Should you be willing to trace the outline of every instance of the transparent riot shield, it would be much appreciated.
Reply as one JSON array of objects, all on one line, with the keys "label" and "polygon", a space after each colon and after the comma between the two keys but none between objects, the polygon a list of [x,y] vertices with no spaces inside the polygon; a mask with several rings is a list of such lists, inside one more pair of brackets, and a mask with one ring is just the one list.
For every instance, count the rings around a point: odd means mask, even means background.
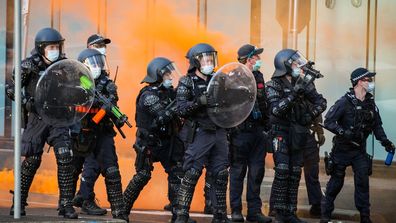
[{"label": "transparent riot shield", "polygon": [[256,83],[254,76],[250,70],[245,65],[234,62],[225,65],[216,72],[209,83],[207,90],[209,100],[208,111],[209,116],[215,124],[223,128],[231,128],[236,126],[243,122],[249,115],[253,108],[257,92]]},{"label": "transparent riot shield", "polygon": [[69,126],[81,120],[89,110],[93,103],[95,94],[94,90],[95,88],[94,81],[89,70],[83,64],[76,60],[66,59],[57,62],[48,67],[44,73],[40,78],[37,84],[34,100],[36,110],[45,122],[54,126]]}]

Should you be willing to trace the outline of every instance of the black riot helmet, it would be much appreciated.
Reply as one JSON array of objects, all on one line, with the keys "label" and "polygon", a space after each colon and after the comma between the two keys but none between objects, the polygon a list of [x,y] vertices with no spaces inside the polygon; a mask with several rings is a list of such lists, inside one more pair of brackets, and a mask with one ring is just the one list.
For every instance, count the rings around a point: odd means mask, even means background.
[{"label": "black riot helmet", "polygon": [[65,39],[62,36],[57,30],[50,28],[43,28],[36,34],[35,39],[35,49],[37,53],[43,56],[45,55],[44,50],[44,49],[47,45],[54,44],[59,44],[59,55],[63,55],[63,43]]},{"label": "black riot helmet", "polygon": [[280,77],[286,75],[286,74],[291,72],[292,68],[291,67],[291,63],[290,58],[297,52],[296,50],[288,49],[283,49],[276,54],[274,61],[275,71],[272,77]]},{"label": "black riot helmet", "polygon": [[159,57],[155,58],[151,61],[150,62],[147,67],[147,74],[143,80],[142,79],[141,83],[150,83],[148,84],[157,83],[161,83],[163,79],[163,76],[166,74],[172,75],[177,73],[177,76],[180,76],[178,71],[174,63],[168,59],[163,57]]},{"label": "black riot helmet", "polygon": [[202,73],[205,75],[209,75],[209,73],[206,73],[202,71],[201,67],[201,63],[209,63],[207,64],[213,66],[213,68],[217,66],[217,52],[211,45],[204,43],[199,43],[189,49],[186,56],[188,57],[190,65],[189,71],[194,69],[193,68],[197,69]]},{"label": "black riot helmet", "polygon": [[99,51],[95,49],[91,48],[87,48],[82,51],[79,55],[77,59],[79,61],[88,67],[94,79],[97,79],[103,71],[108,72],[108,67],[107,63],[106,56],[104,55]]}]

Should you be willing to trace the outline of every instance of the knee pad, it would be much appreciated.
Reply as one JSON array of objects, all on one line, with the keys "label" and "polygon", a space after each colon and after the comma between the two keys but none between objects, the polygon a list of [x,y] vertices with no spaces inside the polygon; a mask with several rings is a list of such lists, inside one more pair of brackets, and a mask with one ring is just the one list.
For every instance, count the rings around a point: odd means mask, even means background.
[{"label": "knee pad", "polygon": [[34,176],[34,175],[41,164],[41,155],[34,155],[32,156],[26,157],[22,164],[22,168],[21,169],[22,174],[29,176]]},{"label": "knee pad", "polygon": [[63,165],[71,163],[73,159],[73,155],[72,150],[68,147],[56,147],[55,149],[55,153],[57,161],[57,163]]},{"label": "knee pad", "polygon": [[116,181],[120,181],[121,179],[121,177],[118,167],[114,166],[107,168],[104,173],[104,176],[106,180],[111,182]]},{"label": "knee pad", "polygon": [[184,175],[183,181],[184,179],[186,183],[191,184],[196,184],[196,183],[201,175],[202,172],[193,168],[190,169],[185,172],[185,177]]},{"label": "knee pad", "polygon": [[302,172],[302,168],[299,166],[293,166],[292,169],[292,174],[298,176],[300,176]]},{"label": "knee pad", "polygon": [[274,169],[275,169],[275,177],[276,177],[280,179],[286,180],[288,178],[289,174],[289,168],[288,164],[281,163],[277,165],[276,165]]},{"label": "knee pad", "polygon": [[228,179],[229,173],[227,169],[226,169],[219,171],[216,176],[215,182],[217,185],[226,186],[228,182]]}]

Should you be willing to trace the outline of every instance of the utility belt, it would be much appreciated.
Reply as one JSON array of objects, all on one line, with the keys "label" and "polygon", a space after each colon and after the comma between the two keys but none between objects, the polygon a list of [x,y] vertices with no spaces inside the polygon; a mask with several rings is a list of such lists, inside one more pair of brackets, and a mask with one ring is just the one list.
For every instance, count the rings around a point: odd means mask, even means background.
[{"label": "utility belt", "polygon": [[288,132],[289,132],[290,128],[290,126],[278,125],[273,124],[271,130],[275,132],[277,131]]},{"label": "utility belt", "polygon": [[187,128],[187,134],[186,139],[187,143],[192,143],[194,140],[197,129],[201,129],[207,131],[215,131],[218,129],[220,129],[221,128],[212,123],[204,123],[197,121],[186,119],[184,123],[185,128]]},{"label": "utility belt", "polygon": [[242,123],[236,127],[235,128],[236,131],[248,132],[252,132],[256,131],[259,126],[260,128],[260,124],[258,122],[246,121]]}]

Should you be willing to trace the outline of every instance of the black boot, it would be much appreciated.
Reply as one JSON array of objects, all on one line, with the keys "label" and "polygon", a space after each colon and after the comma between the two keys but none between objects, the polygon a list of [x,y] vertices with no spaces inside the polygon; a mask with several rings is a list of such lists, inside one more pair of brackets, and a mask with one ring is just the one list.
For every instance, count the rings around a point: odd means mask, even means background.
[{"label": "black boot", "polygon": [[313,205],[312,205],[309,212],[311,216],[316,217],[320,217],[321,215],[321,205],[319,204],[315,204]]},{"label": "black boot", "polygon": [[275,223],[289,223],[291,215],[280,210],[276,210],[276,212]]},{"label": "black boot", "polygon": [[82,207],[81,209],[82,213],[89,215],[95,215],[99,216],[104,215],[107,213],[107,210],[100,207],[98,205],[95,198],[91,199],[90,199],[83,201]]},{"label": "black boot", "polygon": [[176,212],[177,216],[175,223],[188,223],[189,217],[189,211],[196,184],[201,174],[201,172],[197,170],[194,169],[190,169],[186,171],[184,176],[181,182],[180,188],[178,192],[177,201],[177,208]]},{"label": "black boot", "polygon": [[167,204],[162,208],[166,211],[172,211],[172,207],[171,203],[167,203],[169,204]]},{"label": "black boot", "polygon": [[232,221],[228,218],[226,213],[215,213],[213,216],[213,218],[211,222],[212,223],[231,223],[234,221]]},{"label": "black boot", "polygon": [[[27,206],[27,203],[21,203],[20,211],[20,215],[22,216],[26,216],[25,206]],[[10,209],[10,215],[13,216],[14,214],[14,205],[13,203]]]},{"label": "black boot", "polygon": [[272,222],[272,219],[271,218],[266,216],[260,212],[255,215],[251,216],[247,216],[246,220],[250,222],[264,223],[268,223]]},{"label": "black boot", "polygon": [[81,194],[78,192],[74,197],[72,201],[74,207],[78,207],[81,208],[83,204],[84,200]]},{"label": "black boot", "polygon": [[78,215],[74,209],[70,201],[62,200],[60,202],[60,207],[57,215],[64,216],[64,218],[73,219],[77,219],[78,217]]},{"label": "black boot", "polygon": [[129,222],[129,212],[127,213],[125,208],[124,199],[122,192],[121,178],[120,173],[118,167],[114,166],[113,167],[109,167],[105,172],[105,181],[106,189],[108,197],[108,200],[111,206],[111,211],[113,218],[117,219],[121,219],[126,221]]},{"label": "black boot", "polygon": [[360,223],[372,223],[372,222],[369,216],[362,216],[361,214],[360,219]]},{"label": "black boot", "polygon": [[289,219],[289,223],[307,223],[307,222],[299,218],[298,218],[296,214],[292,214]]},{"label": "black boot", "polygon": [[123,194],[125,206],[126,213],[129,214],[132,208],[134,203],[143,189],[146,184],[147,184],[151,177],[151,172],[143,169],[137,172],[130,181],[128,185]]},{"label": "black boot", "polygon": [[244,222],[244,218],[241,212],[242,211],[237,210],[239,211],[232,211],[231,218],[233,222]]}]

